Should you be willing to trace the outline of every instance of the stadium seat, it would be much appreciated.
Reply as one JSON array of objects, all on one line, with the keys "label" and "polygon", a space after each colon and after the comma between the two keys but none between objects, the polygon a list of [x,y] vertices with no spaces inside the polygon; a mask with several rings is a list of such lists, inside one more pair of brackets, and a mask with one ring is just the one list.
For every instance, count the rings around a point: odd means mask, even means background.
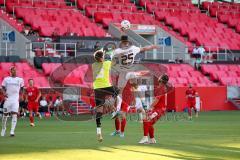
[{"label": "stadium seat", "polygon": [[209,65],[205,64],[203,65],[202,66],[202,72],[205,74],[209,74],[211,79],[215,81],[219,81],[221,85],[238,85],[239,81],[239,72],[240,70],[239,65],[227,64],[211,64]]},{"label": "stadium seat", "polygon": [[[186,44],[189,41],[195,43],[198,45],[204,45],[207,51],[214,52],[218,51],[220,47],[233,50],[240,50],[239,44],[240,46],[239,38],[240,40],[240,35],[237,34],[230,29],[225,26],[217,21],[209,17],[205,14],[202,14],[199,9],[192,4],[191,3],[187,4],[181,1],[174,3],[168,3],[164,4],[164,2],[154,1],[146,1],[146,3],[139,3],[142,4],[146,4],[142,7],[146,6],[149,13],[154,13],[157,20],[165,22],[165,25],[171,26],[175,32],[179,32],[181,37],[188,36],[188,41],[187,41],[182,38],[177,38],[182,41]],[[231,18],[227,18],[232,22],[228,22],[233,26],[237,25],[239,20],[232,20]],[[210,9],[210,14],[216,15],[217,8],[215,7],[212,9]],[[203,3],[204,7],[208,7],[209,3]],[[179,35],[173,34],[175,37],[179,37]],[[213,5],[218,6],[214,2]],[[184,9],[180,9],[183,7]]]}]

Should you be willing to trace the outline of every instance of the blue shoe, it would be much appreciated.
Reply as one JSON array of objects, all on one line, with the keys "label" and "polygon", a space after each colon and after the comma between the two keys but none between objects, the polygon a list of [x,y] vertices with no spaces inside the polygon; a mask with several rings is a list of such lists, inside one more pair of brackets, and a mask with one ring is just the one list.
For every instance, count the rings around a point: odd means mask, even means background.
[{"label": "blue shoe", "polygon": [[115,131],[110,134],[111,136],[115,136],[120,134],[120,131]]}]

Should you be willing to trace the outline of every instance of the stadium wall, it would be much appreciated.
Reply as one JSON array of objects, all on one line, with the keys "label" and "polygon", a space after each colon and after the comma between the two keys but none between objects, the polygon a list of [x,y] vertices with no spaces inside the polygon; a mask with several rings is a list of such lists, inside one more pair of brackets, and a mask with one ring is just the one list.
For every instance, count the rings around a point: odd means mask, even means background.
[{"label": "stadium wall", "polygon": [[[225,86],[220,86],[216,87],[197,87],[195,88],[198,93],[199,93],[202,103],[201,111],[227,110],[237,110],[237,108],[233,106],[229,101],[228,103],[227,94],[227,87]],[[185,93],[187,89],[187,87],[176,87],[174,91],[175,92],[170,93],[168,97],[168,107],[169,109],[173,109],[175,108],[177,112],[183,111],[187,104]]]},{"label": "stadium wall", "polygon": [[[15,42],[8,43],[7,54],[13,55],[17,55],[21,57],[19,58],[26,58],[26,44],[30,42],[30,40],[29,40],[14,28],[6,22],[4,20],[0,19],[1,33],[3,32],[14,31],[15,33]],[[0,47],[1,51],[1,54],[5,55],[6,50],[5,43],[1,43]],[[1,41],[2,39],[2,34],[1,36]]]}]

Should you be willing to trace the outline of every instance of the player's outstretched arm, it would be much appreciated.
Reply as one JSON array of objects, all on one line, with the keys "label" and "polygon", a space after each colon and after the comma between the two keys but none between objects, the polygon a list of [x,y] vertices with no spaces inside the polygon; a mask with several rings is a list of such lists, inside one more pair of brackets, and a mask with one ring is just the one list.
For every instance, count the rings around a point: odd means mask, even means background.
[{"label": "player's outstretched arm", "polygon": [[150,45],[148,46],[147,46],[140,48],[140,52],[149,51],[155,49],[159,49],[159,46],[155,45]]}]

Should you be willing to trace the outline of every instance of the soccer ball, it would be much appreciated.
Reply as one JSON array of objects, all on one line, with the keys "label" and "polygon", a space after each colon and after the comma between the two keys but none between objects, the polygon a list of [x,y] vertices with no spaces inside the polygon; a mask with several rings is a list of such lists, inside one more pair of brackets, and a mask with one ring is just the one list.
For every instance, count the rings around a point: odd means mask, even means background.
[{"label": "soccer ball", "polygon": [[131,27],[131,23],[127,20],[123,20],[121,23],[121,28],[125,30],[132,28]]}]

